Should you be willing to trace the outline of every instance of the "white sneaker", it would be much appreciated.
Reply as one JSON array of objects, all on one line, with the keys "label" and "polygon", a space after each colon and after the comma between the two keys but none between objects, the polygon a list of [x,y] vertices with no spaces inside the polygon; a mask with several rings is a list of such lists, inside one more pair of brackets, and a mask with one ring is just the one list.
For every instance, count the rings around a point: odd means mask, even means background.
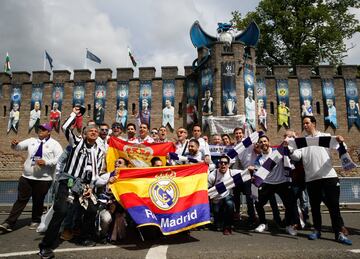
[{"label": "white sneaker", "polygon": [[297,234],[297,231],[295,227],[294,229],[294,227],[290,225],[286,227],[286,232],[291,235],[294,236],[298,235]]},{"label": "white sneaker", "polygon": [[268,225],[266,224],[260,224],[257,228],[256,227],[254,231],[258,233],[261,233],[265,231],[266,230],[268,230]]}]

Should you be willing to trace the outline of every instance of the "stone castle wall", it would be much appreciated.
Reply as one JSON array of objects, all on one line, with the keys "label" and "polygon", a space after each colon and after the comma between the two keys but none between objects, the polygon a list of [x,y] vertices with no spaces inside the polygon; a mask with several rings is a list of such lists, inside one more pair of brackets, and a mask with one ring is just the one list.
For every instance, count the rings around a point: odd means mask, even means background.
[{"label": "stone castle wall", "polygon": [[[70,80],[70,71],[64,70],[53,71],[52,80],[50,81],[51,74],[46,71],[35,71],[31,74],[27,72],[13,72],[11,79],[6,73],[0,73],[0,84],[2,84],[2,97],[0,103],[0,179],[14,179],[21,175],[22,164],[26,157],[26,152],[14,152],[10,147],[11,139],[23,140],[31,136],[37,136],[33,131],[28,135],[28,126],[30,111],[32,84],[44,83],[43,98],[41,113],[41,122],[48,122],[51,107],[53,83],[64,83],[64,95],[62,107],[62,121],[72,112],[73,85],[77,82],[85,82],[85,107],[89,108],[84,117],[84,124],[88,120],[93,118],[95,81],[107,81],[107,88],[105,122],[109,124],[115,121],[116,105],[116,95],[117,81],[129,81],[128,111],[129,110],[128,122],[135,122],[135,116],[131,115],[133,104],[138,110],[139,100],[139,85],[141,80],[152,80],[152,90],[151,127],[160,127],[162,118],[162,80],[175,79],[175,129],[181,126],[185,126],[186,120],[186,108],[185,83],[186,77],[198,77],[197,73],[193,71],[189,65],[185,69],[185,76],[178,75],[178,67],[161,67],[161,77],[155,77],[155,67],[139,67],[139,78],[134,78],[132,68],[118,68],[115,77],[110,69],[95,69],[95,79],[91,79],[91,70],[74,70],[73,80]],[[317,127],[321,131],[325,131],[335,135],[344,135],[349,151],[355,162],[359,162],[355,152],[360,146],[360,131],[354,126],[348,131],[345,93],[344,78],[356,78],[357,66],[343,66],[336,69],[332,66],[319,66],[317,75],[313,74],[310,66],[297,66],[295,73],[289,74],[288,66],[274,66],[270,76],[264,66],[256,66],[256,78],[265,78],[267,92],[268,128],[267,134],[274,145],[281,142],[285,128],[277,129],[276,88],[276,79],[288,79],[291,118],[290,118],[291,128],[301,133],[301,122],[298,79],[311,79],[313,92],[313,111],[318,123]],[[244,63],[255,64],[255,50],[250,48],[249,57],[244,59],[244,46],[240,43],[234,43],[229,51],[223,52],[223,44],[217,42],[211,50],[211,57],[205,66],[212,68],[214,75],[214,91],[213,95],[215,102],[214,115],[221,115],[221,62],[230,61],[235,61],[237,102],[238,114],[244,114],[244,84],[242,67]],[[326,131],[324,127],[323,101],[322,97],[321,78],[333,78],[336,96],[337,117],[339,128],[335,130],[329,127]],[[22,84],[22,93],[19,130],[18,135],[13,132],[6,134],[7,124],[9,119],[11,87],[15,84]],[[66,141],[62,132],[58,133],[54,131],[51,135],[65,147]],[[204,56],[205,50],[198,48],[198,55],[199,59]],[[360,80],[358,77],[357,82],[358,91],[360,92]],[[202,94],[200,89],[198,98],[201,99]],[[315,105],[320,107],[319,114]],[[273,114],[270,109],[273,104]],[[334,164],[339,164],[338,158]],[[172,138],[174,133],[169,133]]]}]

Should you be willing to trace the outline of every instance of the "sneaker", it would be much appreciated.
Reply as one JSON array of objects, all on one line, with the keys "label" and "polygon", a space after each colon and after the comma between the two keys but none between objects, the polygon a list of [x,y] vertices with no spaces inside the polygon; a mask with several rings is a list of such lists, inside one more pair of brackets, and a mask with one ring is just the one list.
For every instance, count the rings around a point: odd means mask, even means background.
[{"label": "sneaker", "polygon": [[352,245],[352,241],[345,236],[342,232],[340,232],[338,238],[337,236],[337,241],[340,243],[347,245]]},{"label": "sneaker", "polygon": [[5,222],[1,224],[0,227],[0,231],[3,233],[8,233],[13,231],[12,227],[9,223]]},{"label": "sneaker", "polygon": [[81,246],[92,247],[96,246],[96,242],[92,240],[88,239],[84,240],[83,240],[79,243]]},{"label": "sneaker", "polygon": [[286,227],[286,232],[292,236],[296,236],[297,234],[297,229],[293,226],[290,225]]},{"label": "sneaker", "polygon": [[268,225],[266,224],[260,224],[256,229],[255,227],[255,232],[260,233],[264,232],[264,231],[268,230]]},{"label": "sneaker", "polygon": [[31,222],[29,226],[29,230],[36,230],[38,228],[39,224],[40,223],[35,222]]},{"label": "sneaker", "polygon": [[308,235],[308,239],[311,240],[315,240],[320,238],[321,237],[321,233],[318,231],[313,231],[312,233]]},{"label": "sneaker", "polygon": [[47,248],[42,248],[38,254],[42,259],[47,259],[54,258],[55,256],[52,250],[53,249]]}]

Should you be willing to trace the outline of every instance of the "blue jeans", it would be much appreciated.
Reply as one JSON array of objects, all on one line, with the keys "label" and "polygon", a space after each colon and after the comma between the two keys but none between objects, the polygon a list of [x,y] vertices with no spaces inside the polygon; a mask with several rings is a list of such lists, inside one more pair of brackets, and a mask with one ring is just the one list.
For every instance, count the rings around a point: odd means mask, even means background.
[{"label": "blue jeans", "polygon": [[223,229],[227,228],[231,228],[233,222],[234,204],[234,200],[232,195],[228,195],[216,203],[213,202],[212,205],[214,216],[214,220],[215,226],[220,227],[224,228]]}]

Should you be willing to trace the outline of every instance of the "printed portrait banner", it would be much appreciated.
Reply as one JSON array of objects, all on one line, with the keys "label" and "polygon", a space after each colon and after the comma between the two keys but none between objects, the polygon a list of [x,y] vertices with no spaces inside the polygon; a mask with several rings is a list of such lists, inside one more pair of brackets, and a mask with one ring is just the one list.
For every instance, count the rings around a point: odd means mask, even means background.
[{"label": "printed portrait banner", "polygon": [[152,93],[152,81],[148,80],[145,81],[140,81],[140,89],[139,108],[138,123],[140,126],[140,123],[145,123],[149,125],[150,128],[151,109]]},{"label": "printed portrait banner", "polygon": [[360,128],[360,116],[359,101],[358,90],[356,82],[356,81],[355,77],[354,79],[345,79],[346,102],[347,108],[348,128],[349,129],[351,128],[354,123],[359,130]]},{"label": "printed portrait banner", "polygon": [[216,134],[224,134],[224,133],[228,134],[232,134],[234,129],[234,128],[238,127],[245,128],[246,119],[245,115],[237,115],[233,116],[218,116],[209,118],[208,123],[209,123],[210,133],[211,135]]},{"label": "printed portrait banner", "polygon": [[162,114],[162,126],[165,126],[165,128],[168,124],[173,130],[174,128],[174,118],[175,110],[174,106],[175,102],[175,80],[163,80],[163,94],[162,105],[163,109]]},{"label": "printed portrait banner", "polygon": [[116,176],[116,181],[111,186],[112,193],[127,211],[138,226],[139,227],[151,225],[158,227],[164,235],[169,235],[181,232],[199,226],[210,223],[210,210],[209,206],[207,177],[208,173],[208,166],[203,163],[199,164],[165,167],[127,169],[121,169]]},{"label": "printed portrait banner", "polygon": [[256,113],[255,109],[254,90],[254,73],[253,66],[249,64],[245,64],[244,71],[244,78],[245,100],[245,112],[246,116],[247,128],[251,128],[253,132],[254,131],[256,130]]},{"label": "printed portrait banner", "polygon": [[277,92],[277,101],[278,105],[277,109],[278,117],[278,127],[282,127],[289,128],[290,126],[290,118],[289,99],[289,95],[288,80],[286,79],[279,79],[281,80],[276,80],[277,86],[276,84]]},{"label": "printed portrait banner", "polygon": [[115,119],[116,122],[120,123],[123,130],[126,128],[128,116],[128,106],[129,86],[129,81],[118,81],[117,86],[117,110],[116,114]]},{"label": "printed portrait banner", "polygon": [[74,84],[73,95],[73,106],[79,105],[83,106],[84,105],[85,91],[85,83],[83,82],[77,82]]},{"label": "printed portrait banner", "polygon": [[258,122],[261,127],[265,130],[267,130],[267,115],[266,106],[267,98],[265,80],[263,79],[257,79],[256,84],[257,105],[258,111]]},{"label": "printed portrait banner", "polygon": [[322,90],[323,94],[324,110],[324,122],[326,129],[329,125],[333,128],[338,128],[337,121],[337,116],[335,98],[334,83],[333,79],[322,79]]},{"label": "printed portrait banner", "polygon": [[103,81],[105,82],[95,82],[94,104],[94,113],[93,118],[96,124],[98,125],[104,122],[105,113],[106,95],[106,86],[107,82]]},{"label": "printed portrait banner", "polygon": [[7,133],[9,133],[12,129],[16,134],[18,131],[19,122],[20,114],[21,103],[22,93],[22,86],[20,85],[13,85],[12,88],[10,96],[11,99],[10,104],[10,110],[8,124],[7,129]]},{"label": "printed portrait banner", "polygon": [[198,86],[195,80],[193,79],[187,79],[185,84],[186,88],[186,101],[187,99],[186,108],[186,118],[187,128],[191,128],[194,123],[198,123],[199,114],[198,111],[198,97],[199,95],[198,90]]},{"label": "printed portrait banner", "polygon": [[236,115],[237,113],[237,102],[236,91],[235,66],[235,62],[223,62],[225,63],[221,63],[221,76],[222,92],[223,106],[222,104],[223,115],[228,116]]},{"label": "printed portrait banner", "polygon": [[59,132],[60,128],[61,113],[62,109],[62,105],[64,93],[64,84],[62,83],[56,83],[53,85],[51,109],[49,121],[52,128]]},{"label": "printed portrait banner", "polygon": [[120,158],[120,157],[125,159],[134,167],[147,167],[151,166],[151,159],[154,157],[159,157],[165,165],[166,161],[166,157],[169,152],[175,152],[176,148],[173,142],[157,143],[149,143],[135,144],[119,139],[115,137],[110,137],[108,143],[109,146],[106,158],[107,166],[107,171],[111,173],[114,169],[116,159]]},{"label": "printed portrait banner", "polygon": [[213,90],[213,74],[211,68],[207,68],[201,71],[201,76],[202,102],[202,110],[201,108],[202,114],[202,125],[203,131],[206,131],[209,125],[208,124],[208,119],[212,117],[214,110]]},{"label": "printed portrait banner", "polygon": [[28,133],[29,131],[29,134],[34,127],[37,134],[38,130],[38,126],[40,125],[41,111],[42,102],[43,96],[43,84],[33,84],[32,87],[31,101],[30,110],[30,115]]},{"label": "printed portrait banner", "polygon": [[307,116],[313,116],[312,101],[312,89],[311,80],[307,79],[303,79],[299,80],[299,87],[300,99],[301,115],[302,117]]}]

